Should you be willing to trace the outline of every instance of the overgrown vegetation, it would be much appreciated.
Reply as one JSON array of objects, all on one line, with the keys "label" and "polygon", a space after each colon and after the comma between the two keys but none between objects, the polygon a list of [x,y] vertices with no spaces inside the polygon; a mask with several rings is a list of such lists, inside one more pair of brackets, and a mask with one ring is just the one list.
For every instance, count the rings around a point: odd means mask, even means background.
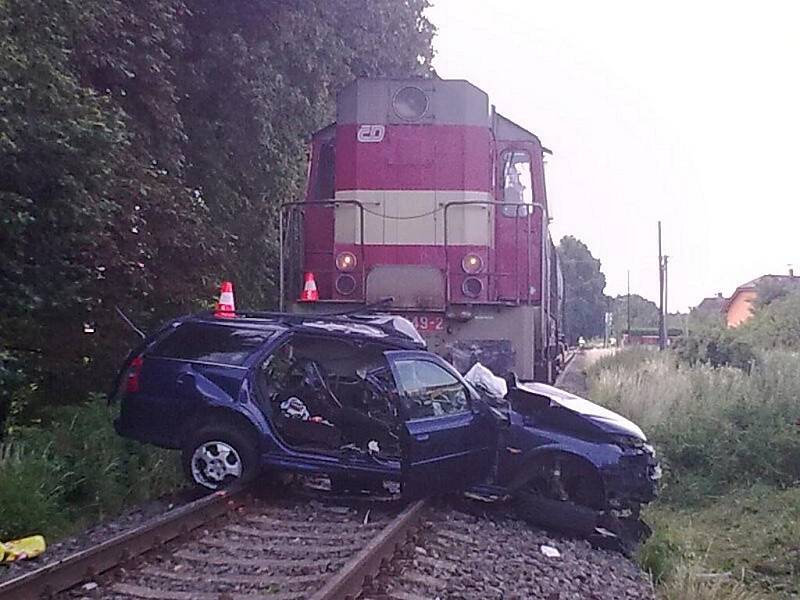
[{"label": "overgrown vegetation", "polygon": [[276,299],[278,205],[302,197],[309,134],[333,120],[335,93],[357,76],[431,76],[433,27],[423,15],[428,0],[238,0],[230,3],[213,0],[0,0],[0,343],[0,537],[36,532],[58,535],[133,502],[173,488],[176,468],[164,454],[118,440],[97,397],[80,406],[92,393],[106,391],[120,362],[135,339],[115,315],[114,305],[121,306],[146,330],[167,318],[209,305],[221,278],[235,280],[239,305],[270,309]]},{"label": "overgrown vegetation", "polygon": [[208,304],[220,279],[234,279],[240,305],[267,308],[274,302],[277,270],[276,211],[281,202],[300,197],[306,172],[306,148],[310,133],[333,120],[335,93],[354,77],[430,75],[432,27],[423,15],[427,0],[342,0],[335,2],[264,0],[221,2],[214,0],[0,0],[0,296],[0,361],[16,361],[37,393],[25,396],[42,405],[74,403],[104,385],[126,348],[128,332],[113,311],[120,304],[144,327]]},{"label": "overgrown vegetation", "polygon": [[53,409],[42,423],[13,429],[7,440],[0,445],[0,540],[42,532],[48,539],[77,531],[88,524],[113,514],[132,504],[173,491],[183,482],[176,454],[124,440],[115,434],[111,425],[111,412],[103,398],[95,397],[88,404]]},{"label": "overgrown vegetation", "polygon": [[690,334],[679,339],[675,347],[680,359],[692,365],[700,363],[715,366],[732,366],[747,370],[755,364],[758,350],[775,350],[800,351],[800,277],[780,278],[766,275],[757,287],[757,296],[751,308],[752,316],[733,330],[726,327],[720,314],[693,315]]},{"label": "overgrown vegetation", "polygon": [[678,338],[674,346],[678,359],[692,366],[700,364],[709,365],[713,367],[730,366],[748,371],[756,364],[756,355],[751,344],[740,335],[720,325],[715,325],[694,332],[688,336]]},{"label": "overgrown vegetation", "polygon": [[[800,592],[800,555],[796,541],[800,538],[800,393],[800,354],[785,350],[756,350],[747,370],[733,366],[715,366],[708,360],[684,360],[683,354],[632,348],[602,360],[592,367],[589,378],[591,398],[639,422],[654,442],[665,468],[663,496],[646,512],[657,532],[642,550],[641,561],[659,583],[664,598],[747,598]],[[730,334],[739,339],[745,332]]]}]

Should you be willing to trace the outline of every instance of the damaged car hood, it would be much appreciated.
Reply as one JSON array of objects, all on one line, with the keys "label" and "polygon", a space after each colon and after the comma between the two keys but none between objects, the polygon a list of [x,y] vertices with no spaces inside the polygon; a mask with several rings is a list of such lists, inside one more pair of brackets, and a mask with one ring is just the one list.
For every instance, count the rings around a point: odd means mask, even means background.
[{"label": "damaged car hood", "polygon": [[557,388],[541,383],[532,383],[519,384],[518,389],[527,391],[550,399],[552,403],[587,418],[604,431],[614,434],[632,436],[646,442],[646,437],[641,428],[631,421],[612,411],[590,401]]}]

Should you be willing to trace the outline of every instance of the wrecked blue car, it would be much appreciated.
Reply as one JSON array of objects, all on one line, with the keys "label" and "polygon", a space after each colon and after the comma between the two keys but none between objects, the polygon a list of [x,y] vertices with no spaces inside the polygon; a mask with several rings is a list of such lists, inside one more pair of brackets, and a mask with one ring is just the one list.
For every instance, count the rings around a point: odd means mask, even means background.
[{"label": "wrecked blue car", "polygon": [[146,339],[131,353],[119,375],[113,399],[120,403],[115,428],[122,436],[181,451],[186,476],[197,485],[213,490],[237,480],[252,480],[277,471],[311,479],[333,491],[411,497],[464,490],[470,497],[491,502],[513,500],[530,519],[541,521],[542,513],[557,514],[565,505],[579,511],[566,518],[568,527],[593,529],[602,515],[637,519],[640,505],[653,499],[660,472],[652,449],[639,427],[617,414],[546,384],[522,384],[509,377],[502,395],[474,386],[442,358],[425,350],[424,342],[407,320],[387,315],[320,317],[265,313],[239,313],[231,319],[204,314],[177,319]]}]

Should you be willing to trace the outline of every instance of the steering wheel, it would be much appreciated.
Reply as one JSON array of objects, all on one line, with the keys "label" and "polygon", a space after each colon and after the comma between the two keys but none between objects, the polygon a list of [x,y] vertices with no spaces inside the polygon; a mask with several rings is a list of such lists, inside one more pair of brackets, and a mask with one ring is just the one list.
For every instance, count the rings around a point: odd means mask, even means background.
[{"label": "steering wheel", "polygon": [[325,378],[317,362],[313,360],[305,358],[301,358],[294,361],[290,368],[290,374],[297,372],[305,384],[317,389],[322,389],[330,400],[338,407],[342,407],[341,403],[329,387]]},{"label": "steering wheel", "polygon": [[431,405],[436,404],[451,404],[451,399],[445,392],[441,391],[436,391],[429,396],[429,401]]}]

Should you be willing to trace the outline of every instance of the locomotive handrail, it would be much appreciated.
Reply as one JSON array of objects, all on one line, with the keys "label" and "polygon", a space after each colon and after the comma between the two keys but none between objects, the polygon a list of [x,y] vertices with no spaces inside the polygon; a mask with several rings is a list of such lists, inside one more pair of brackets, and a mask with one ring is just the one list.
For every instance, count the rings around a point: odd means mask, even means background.
[{"label": "locomotive handrail", "polygon": [[[359,244],[361,280],[361,288],[366,302],[366,277],[364,241],[364,217],[365,209],[362,202],[355,200],[343,200],[331,199],[329,200],[309,200],[285,202],[280,205],[279,226],[279,296],[280,294],[279,305],[281,311],[285,311],[285,277],[284,254],[284,226],[283,222],[284,214],[287,209],[295,210],[304,206],[315,205],[319,207],[330,206],[334,208],[338,205],[347,204],[356,206],[359,211]],[[335,250],[330,251],[335,257]]]},{"label": "locomotive handrail", "polygon": [[[334,208],[338,205],[354,205],[359,211],[359,238],[358,243],[360,258],[361,283],[365,301],[366,280],[365,225],[364,214],[373,212],[366,209],[363,202],[356,200],[330,199],[328,200],[309,200],[285,202],[280,205],[279,232],[279,275],[280,311],[285,309],[286,293],[284,243],[284,216],[287,211],[311,206],[322,207],[329,206]],[[448,210],[454,206],[508,207],[510,203],[493,200],[456,200],[444,203],[441,207],[444,215],[444,238],[446,302],[451,303],[451,278],[449,256],[449,235]],[[535,208],[540,209],[542,221],[542,237],[544,241],[544,220],[546,216],[546,208],[542,203],[535,202],[515,205],[517,217],[523,209],[527,218],[526,230],[527,264],[527,282],[526,287],[530,285],[532,264],[531,247],[532,232],[531,219]],[[518,306],[521,302],[520,292],[519,245],[519,229],[515,227],[514,258],[514,268],[513,273],[515,288],[515,297],[514,301]],[[494,273],[487,269],[486,278],[506,276],[511,273]],[[542,268],[540,287],[543,295],[544,268]],[[531,305],[531,296],[529,288],[526,294],[526,303]],[[542,307],[544,307],[544,298],[542,298]],[[333,249],[330,254],[336,255]],[[544,261],[544,251],[541,257]]]},{"label": "locomotive handrail", "polygon": [[[497,206],[508,207],[510,203],[493,200],[459,200],[448,202],[443,205],[444,217],[444,239],[445,265],[446,300],[449,304],[451,300],[451,290],[448,233],[448,209],[452,206],[476,205],[481,206]],[[520,210],[524,209],[527,214],[527,229],[526,236],[528,243],[526,244],[528,253],[527,268],[528,273],[527,281],[530,282],[532,261],[530,242],[532,236],[531,219],[535,207],[541,210],[543,226],[547,208],[542,203],[533,202],[516,205],[516,217],[520,216]],[[514,258],[514,276],[516,303],[520,304],[519,283],[519,229],[515,227]],[[532,303],[529,289],[526,295],[528,304]],[[544,281],[544,268],[540,276]],[[544,225],[541,232],[544,239]],[[487,268],[487,277],[491,276]],[[540,288],[542,291],[544,286],[540,284]],[[541,258],[544,260],[544,253]],[[542,300],[542,307],[545,301]]]}]

